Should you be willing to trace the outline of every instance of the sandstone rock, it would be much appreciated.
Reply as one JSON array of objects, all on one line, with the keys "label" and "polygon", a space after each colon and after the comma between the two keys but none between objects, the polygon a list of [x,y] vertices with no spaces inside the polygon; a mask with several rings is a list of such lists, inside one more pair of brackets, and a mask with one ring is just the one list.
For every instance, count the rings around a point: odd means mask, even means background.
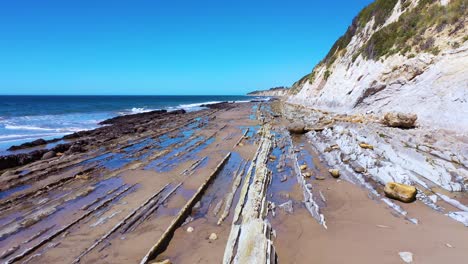
[{"label": "sandstone rock", "polygon": [[209,240],[217,240],[218,237],[216,233],[211,233],[209,237]]},{"label": "sandstone rock", "polygon": [[392,182],[388,182],[385,186],[384,191],[386,196],[390,198],[398,200],[406,203],[414,201],[416,197],[417,191],[415,187],[413,186],[398,183]]},{"label": "sandstone rock", "polygon": [[272,155],[271,156],[270,154],[269,159],[273,161],[276,160],[276,156]]},{"label": "sandstone rock", "polygon": [[290,133],[295,134],[304,134],[306,132],[304,124],[297,122],[296,122],[289,124],[287,127],[287,129]]},{"label": "sandstone rock", "polygon": [[302,165],[300,166],[300,170],[306,170],[307,169],[307,165],[303,164],[305,165]]},{"label": "sandstone rock", "polygon": [[359,146],[364,149],[368,149],[373,150],[374,148],[372,145],[364,143],[360,143]]},{"label": "sandstone rock", "polygon": [[303,176],[307,178],[309,178],[313,175],[309,172],[305,172],[304,174],[303,172]]},{"label": "sandstone rock", "polygon": [[340,177],[340,171],[337,169],[330,169],[329,172],[334,178],[336,178]]},{"label": "sandstone rock", "polygon": [[382,123],[390,127],[409,128],[415,127],[415,123],[417,119],[417,115],[416,114],[412,114],[398,113],[390,112],[385,114]]},{"label": "sandstone rock", "polygon": [[90,179],[90,175],[88,174],[79,174],[75,176],[75,179],[84,180],[88,180]]},{"label": "sandstone rock", "polygon": [[330,146],[324,149],[324,152],[330,152],[334,150],[338,150],[339,148],[339,146],[335,144],[335,145]]},{"label": "sandstone rock", "polygon": [[56,156],[56,153],[53,151],[49,151],[47,152],[43,155],[41,159],[44,160],[52,158]]}]

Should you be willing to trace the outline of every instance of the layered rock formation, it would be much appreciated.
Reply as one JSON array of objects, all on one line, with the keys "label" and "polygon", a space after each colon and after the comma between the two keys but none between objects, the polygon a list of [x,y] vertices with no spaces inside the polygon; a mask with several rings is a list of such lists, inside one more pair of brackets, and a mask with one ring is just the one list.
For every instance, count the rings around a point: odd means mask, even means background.
[{"label": "layered rock formation", "polygon": [[417,113],[419,125],[468,131],[468,122],[462,122],[468,115],[468,75],[467,0],[440,1],[420,0],[377,0],[362,11],[355,19],[345,34],[337,41],[328,54],[314,69],[312,73],[304,77],[293,85],[289,98],[290,102],[341,113],[382,113],[392,111]]},{"label": "layered rock formation", "polygon": [[248,93],[248,95],[253,96],[264,96],[281,97],[289,95],[289,88],[285,87],[276,87],[272,88],[268,89],[270,90],[255,91]]}]

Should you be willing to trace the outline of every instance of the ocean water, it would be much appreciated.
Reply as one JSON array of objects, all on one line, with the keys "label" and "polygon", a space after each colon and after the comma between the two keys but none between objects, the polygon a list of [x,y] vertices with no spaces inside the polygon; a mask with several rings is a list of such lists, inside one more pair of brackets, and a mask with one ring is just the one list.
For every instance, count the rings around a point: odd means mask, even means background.
[{"label": "ocean water", "polygon": [[201,104],[229,101],[248,101],[254,98],[243,96],[0,96],[0,155],[6,154],[6,149],[11,146],[41,138],[48,139],[57,138],[77,131],[92,129],[98,127],[98,123],[106,119],[117,116],[144,112],[161,109],[171,110],[182,109],[193,111],[201,109]]}]

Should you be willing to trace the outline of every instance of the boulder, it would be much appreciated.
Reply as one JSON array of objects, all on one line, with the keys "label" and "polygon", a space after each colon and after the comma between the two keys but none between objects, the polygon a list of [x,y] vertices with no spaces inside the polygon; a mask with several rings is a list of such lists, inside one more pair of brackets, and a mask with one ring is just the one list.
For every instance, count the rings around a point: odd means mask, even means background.
[{"label": "boulder", "polygon": [[41,159],[44,160],[52,158],[56,156],[56,152],[52,151],[49,151],[47,152],[43,155]]},{"label": "boulder", "polygon": [[385,186],[384,191],[385,195],[390,198],[394,199],[407,203],[412,202],[416,199],[417,189],[413,186],[398,183],[394,182],[388,182]]},{"label": "boulder", "polygon": [[329,172],[334,178],[336,178],[340,177],[340,171],[337,169],[330,169]]},{"label": "boulder", "polygon": [[393,112],[389,112],[384,115],[382,122],[385,125],[390,127],[407,128],[413,128],[415,125],[417,119],[417,115],[415,114],[409,114]]},{"label": "boulder", "polygon": [[287,130],[292,134],[302,134],[306,133],[305,125],[301,123],[297,122],[293,122],[295,123],[292,123],[287,126]]}]

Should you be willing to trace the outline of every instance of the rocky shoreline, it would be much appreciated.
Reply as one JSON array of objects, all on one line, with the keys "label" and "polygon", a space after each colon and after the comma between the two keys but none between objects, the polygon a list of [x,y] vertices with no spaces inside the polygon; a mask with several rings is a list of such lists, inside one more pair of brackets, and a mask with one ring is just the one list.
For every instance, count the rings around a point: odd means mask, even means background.
[{"label": "rocky shoreline", "polygon": [[[40,263],[78,262],[135,263],[248,263],[310,263],[311,259],[319,263],[397,263],[410,256],[419,262],[436,263],[448,259],[457,263],[466,258],[467,245],[466,240],[466,160],[463,155],[464,146],[451,145],[452,136],[429,137],[428,132],[418,126],[414,116],[390,115],[386,118],[369,115],[341,115],[276,100],[268,102],[220,103],[195,112],[170,112],[158,111],[110,119],[103,122],[104,126],[94,130],[75,133],[60,140],[33,147],[68,144],[68,149],[23,165],[0,170],[0,261],[7,263],[35,262]],[[78,143],[81,150],[74,152],[69,150]]]}]

